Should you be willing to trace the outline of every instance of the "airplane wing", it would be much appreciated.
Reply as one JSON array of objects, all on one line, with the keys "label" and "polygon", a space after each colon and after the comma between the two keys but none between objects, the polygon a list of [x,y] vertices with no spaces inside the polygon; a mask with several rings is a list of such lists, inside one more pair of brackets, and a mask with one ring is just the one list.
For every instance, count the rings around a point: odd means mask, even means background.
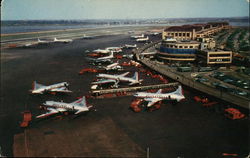
[{"label": "airplane wing", "polygon": [[75,112],[76,115],[83,112],[90,110],[89,109],[87,106],[86,109],[82,110],[77,110],[79,111]]},{"label": "airplane wing", "polygon": [[69,90],[65,87],[60,87],[62,88],[57,88],[49,90],[52,92],[63,92],[67,93],[68,92],[73,92]]},{"label": "airplane wing", "polygon": [[90,83],[93,84],[103,84],[112,83],[116,83],[117,81],[116,80],[108,79],[104,79],[94,82]]},{"label": "airplane wing", "polygon": [[57,113],[66,111],[66,109],[60,108],[55,109],[53,108],[47,108],[48,112],[45,113],[40,115],[36,116],[36,118],[42,118],[50,116],[54,114],[58,114]]},{"label": "airplane wing", "polygon": [[129,74],[129,72],[126,72],[117,76],[123,76],[123,77]]},{"label": "airplane wing", "polygon": [[148,101],[147,107],[150,107],[158,102],[162,100],[163,99],[157,98],[144,98],[145,101]]}]

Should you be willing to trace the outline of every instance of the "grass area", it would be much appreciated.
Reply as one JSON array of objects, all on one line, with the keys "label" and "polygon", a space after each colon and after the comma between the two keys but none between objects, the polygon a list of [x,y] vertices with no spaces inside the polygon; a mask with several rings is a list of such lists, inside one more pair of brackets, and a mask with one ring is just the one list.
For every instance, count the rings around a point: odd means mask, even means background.
[{"label": "grass area", "polygon": [[[249,42],[250,40],[249,31],[245,29],[246,30],[243,30],[239,38],[239,50],[242,51],[249,51],[250,50],[250,46]],[[248,38],[245,38],[245,36],[248,36]]]},{"label": "grass area", "polygon": [[226,35],[230,32],[227,30],[222,30],[220,34],[218,35],[217,40],[218,41],[222,41],[225,35]]},{"label": "grass area", "polygon": [[226,42],[226,47],[232,50],[234,50],[235,49],[234,44],[234,40],[236,39],[234,39],[237,34],[241,32],[241,29],[238,28],[234,30],[229,36]]}]

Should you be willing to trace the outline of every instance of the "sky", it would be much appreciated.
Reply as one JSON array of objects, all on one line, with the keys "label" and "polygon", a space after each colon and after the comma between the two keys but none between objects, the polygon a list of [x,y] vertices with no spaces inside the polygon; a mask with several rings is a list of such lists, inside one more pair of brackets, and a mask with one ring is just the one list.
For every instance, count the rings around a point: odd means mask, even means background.
[{"label": "sky", "polygon": [[134,19],[167,18],[185,18],[208,17],[236,17],[249,16],[249,0],[3,0],[1,6],[1,19],[4,20],[66,20],[89,19]]}]

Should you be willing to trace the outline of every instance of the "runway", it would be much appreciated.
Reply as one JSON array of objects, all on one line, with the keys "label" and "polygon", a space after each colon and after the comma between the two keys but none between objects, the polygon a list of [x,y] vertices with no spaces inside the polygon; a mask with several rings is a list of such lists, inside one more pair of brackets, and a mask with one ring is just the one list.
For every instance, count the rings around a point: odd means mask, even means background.
[{"label": "runway", "polygon": [[[193,101],[192,97],[198,93],[184,87],[186,99],[186,101],[175,105],[165,102],[160,110],[152,112],[143,111],[140,113],[135,113],[129,109],[129,105],[134,98],[132,96],[101,99],[90,99],[89,102],[94,105],[95,110],[91,111],[85,115],[75,119],[65,118],[63,120],[53,119],[38,122],[28,129],[32,137],[32,131],[39,129],[43,130],[39,132],[45,132],[51,129],[57,134],[67,133],[81,129],[79,135],[88,137],[87,131],[83,130],[85,126],[92,130],[96,128],[98,132],[93,134],[91,138],[95,141],[84,142],[84,137],[77,143],[79,148],[71,156],[84,156],[84,155],[97,157],[103,154],[111,157],[118,156],[132,156],[146,157],[146,149],[150,148],[150,157],[192,157],[196,158],[205,157],[211,158],[222,157],[222,153],[236,153],[243,156],[249,153],[249,122],[247,119],[234,121],[226,119],[217,108],[205,109],[199,104]],[[13,154],[14,135],[19,135],[24,133],[19,127],[19,122],[21,119],[21,112],[25,110],[31,110],[34,115],[40,113],[38,106],[47,100],[62,100],[66,102],[72,102],[78,97],[87,94],[89,90],[91,81],[95,78],[95,74],[90,73],[79,77],[78,73],[81,69],[89,66],[85,59],[85,51],[112,46],[118,46],[126,44],[135,44],[134,40],[130,39],[128,35],[113,35],[109,36],[101,36],[97,38],[89,40],[75,40],[71,43],[67,44],[59,43],[54,43],[46,45],[41,45],[31,48],[18,48],[6,49],[1,52],[7,56],[1,59],[1,104],[0,123],[1,127],[0,136],[0,144],[5,155],[10,156],[17,156]],[[49,95],[33,96],[28,93],[31,88],[31,83],[35,80],[46,85],[55,83],[65,81],[70,83],[70,89],[74,93],[67,95]],[[49,153],[51,148],[56,148],[56,156],[61,156],[70,155],[69,150],[65,155],[63,152],[67,145],[57,146],[48,146],[46,149],[46,144],[42,144],[45,148],[40,155],[45,155],[54,156]],[[118,147],[110,146],[106,148],[102,148],[102,143],[96,143],[95,149],[96,136],[100,133],[108,137],[101,140],[114,140],[106,143],[113,146],[120,136],[125,139],[123,143],[117,143]],[[75,153],[87,144],[92,145],[89,149],[79,155]],[[107,135],[108,129],[112,127],[112,134]],[[50,138],[49,140],[57,141],[60,137],[54,139]],[[99,125],[103,120],[106,126]],[[33,155],[36,155],[36,149],[33,149]],[[58,140],[58,142],[68,143],[64,141]],[[71,142],[69,144],[73,145],[75,143]],[[130,155],[125,155],[125,153],[130,153]],[[102,131],[101,127],[106,129]],[[77,135],[76,131],[73,136]],[[130,149],[132,144],[133,150]],[[64,128],[67,128],[64,133]]]}]

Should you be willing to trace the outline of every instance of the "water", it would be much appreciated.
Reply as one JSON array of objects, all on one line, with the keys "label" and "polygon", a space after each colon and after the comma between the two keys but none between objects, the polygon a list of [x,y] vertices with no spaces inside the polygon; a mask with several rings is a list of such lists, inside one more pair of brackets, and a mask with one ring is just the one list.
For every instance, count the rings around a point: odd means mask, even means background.
[{"label": "water", "polygon": [[27,25],[20,25],[18,26],[2,26],[1,29],[2,34],[20,33],[29,32],[48,31],[51,30],[57,30],[72,29],[87,28],[98,27],[95,25],[37,25],[33,26]]},{"label": "water", "polygon": [[[64,24],[41,24],[40,22],[34,25],[34,23],[30,24],[28,23],[30,22],[25,23],[17,21],[15,24],[11,25],[2,25],[1,28],[1,33],[4,34],[18,33],[33,32],[43,31],[56,30],[72,29],[87,28],[92,28],[108,26],[124,26],[119,24],[117,25],[111,25],[107,23],[97,24],[70,24],[70,23],[66,25]],[[187,24],[202,23],[207,23],[205,22],[169,22],[171,23],[159,24],[131,24],[134,26],[139,25],[143,26],[147,25],[164,26],[175,26]],[[248,22],[229,22],[230,25],[235,26],[247,26],[249,25]]]}]

